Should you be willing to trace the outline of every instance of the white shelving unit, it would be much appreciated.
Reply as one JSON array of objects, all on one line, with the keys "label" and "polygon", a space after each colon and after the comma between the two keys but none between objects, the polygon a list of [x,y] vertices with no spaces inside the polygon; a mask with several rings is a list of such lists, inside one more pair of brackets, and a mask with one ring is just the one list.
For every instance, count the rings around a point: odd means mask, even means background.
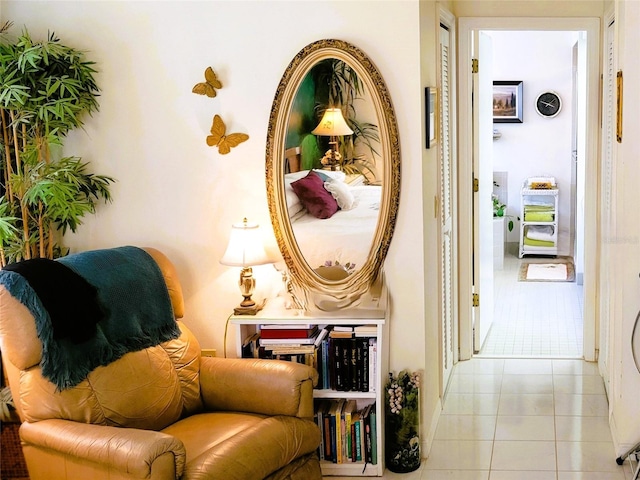
[{"label": "white shelving unit", "polygon": [[[519,254],[520,259],[525,255],[557,255],[558,249],[558,200],[559,192],[557,188],[553,189],[532,189],[525,187],[521,190],[521,212]],[[549,227],[553,230],[550,240],[553,242],[553,246],[542,246],[525,244],[525,238],[529,228],[534,228],[538,226]],[[542,221],[532,220],[530,214],[528,215],[527,207],[533,205],[544,205],[550,208],[543,213],[551,214],[551,221]]]},{"label": "white shelving unit", "polygon": [[382,476],[384,471],[384,382],[388,376],[388,324],[385,317],[385,312],[380,310],[362,311],[355,310],[357,315],[341,316],[345,313],[337,312],[333,315],[310,316],[268,304],[266,308],[254,316],[232,316],[230,322],[236,326],[236,345],[238,357],[242,356],[242,348],[243,340],[259,330],[260,324],[317,324],[320,329],[328,325],[343,326],[376,325],[377,347],[375,383],[375,391],[365,392],[347,391],[349,392],[324,389],[314,389],[314,398],[331,399],[355,399],[359,409],[369,404],[376,403],[376,426],[377,464],[367,464],[363,462],[333,463],[329,461],[321,461],[322,476],[343,476],[366,477]]}]

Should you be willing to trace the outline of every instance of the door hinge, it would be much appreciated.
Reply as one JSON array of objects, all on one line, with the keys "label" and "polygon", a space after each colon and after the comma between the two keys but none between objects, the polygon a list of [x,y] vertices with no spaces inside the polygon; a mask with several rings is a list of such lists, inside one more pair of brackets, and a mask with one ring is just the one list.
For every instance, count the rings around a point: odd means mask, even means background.
[{"label": "door hinge", "polygon": [[475,178],[473,180],[473,192],[478,192],[479,190],[479,179]]},{"label": "door hinge", "polygon": [[472,73],[478,73],[479,71],[479,63],[478,59],[474,58],[472,60]]},{"label": "door hinge", "polygon": [[479,295],[480,294],[476,293],[471,294],[473,295],[472,306],[474,307],[478,307],[479,305]]}]

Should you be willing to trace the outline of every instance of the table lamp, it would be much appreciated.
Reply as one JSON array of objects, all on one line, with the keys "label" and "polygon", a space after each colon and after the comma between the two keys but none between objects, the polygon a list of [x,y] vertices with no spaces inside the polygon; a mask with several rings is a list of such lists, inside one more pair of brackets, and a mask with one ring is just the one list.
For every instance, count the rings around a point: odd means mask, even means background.
[{"label": "table lamp", "polygon": [[330,108],[325,111],[319,124],[311,133],[318,136],[329,136],[330,138],[329,144],[331,149],[329,163],[331,170],[336,170],[336,166],[339,162],[337,152],[337,136],[351,135],[354,133],[347,124],[343,116],[340,108]]},{"label": "table lamp", "polygon": [[242,267],[239,283],[241,293],[244,299],[239,306],[234,309],[234,314],[239,315],[255,315],[262,307],[262,305],[256,305],[256,302],[251,298],[255,288],[255,279],[252,273],[252,266],[267,264],[272,263],[264,249],[258,223],[249,223],[245,217],[242,223],[233,224],[227,248],[223,256],[220,261],[221,264],[231,266],[238,266]]}]

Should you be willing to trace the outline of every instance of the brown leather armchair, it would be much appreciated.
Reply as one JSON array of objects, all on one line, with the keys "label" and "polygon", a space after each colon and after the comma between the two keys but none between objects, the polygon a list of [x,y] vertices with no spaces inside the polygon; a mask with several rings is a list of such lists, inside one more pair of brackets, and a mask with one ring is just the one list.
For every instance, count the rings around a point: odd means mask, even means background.
[{"label": "brown leather armchair", "polygon": [[[128,353],[110,364],[96,368],[80,384],[60,391],[42,375],[41,362],[43,346],[37,335],[34,317],[29,309],[0,285],[0,347],[15,404],[21,419],[20,435],[31,479],[221,479],[322,479],[316,450],[320,442],[320,432],[314,422],[312,390],[317,378],[316,370],[303,365],[279,361],[201,357],[200,345],[188,328],[179,320],[180,337],[143,350]],[[166,282],[175,318],[182,318],[184,308],[181,288],[174,266],[157,250],[145,249],[159,266]]]}]

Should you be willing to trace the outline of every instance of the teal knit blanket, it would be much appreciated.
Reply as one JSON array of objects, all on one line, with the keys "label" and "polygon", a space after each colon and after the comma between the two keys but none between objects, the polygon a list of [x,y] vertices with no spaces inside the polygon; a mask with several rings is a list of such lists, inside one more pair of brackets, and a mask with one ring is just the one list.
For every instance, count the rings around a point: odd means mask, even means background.
[{"label": "teal knit blanket", "polygon": [[[128,246],[118,248],[90,251],[67,256],[57,260],[78,274],[97,289],[99,303],[105,315],[103,319],[97,323],[94,335],[86,341],[75,343],[69,338],[55,338],[50,317],[35,292],[21,275],[10,271],[0,271],[0,282],[13,296],[27,307],[35,318],[37,333],[43,345],[43,351],[41,363],[42,374],[61,390],[75,386],[87,377],[89,373],[97,367],[107,365],[129,352],[141,350],[178,337],[180,332],[176,323],[165,281],[157,264],[149,254],[140,248]],[[69,308],[73,308],[73,292],[71,292]]]}]

